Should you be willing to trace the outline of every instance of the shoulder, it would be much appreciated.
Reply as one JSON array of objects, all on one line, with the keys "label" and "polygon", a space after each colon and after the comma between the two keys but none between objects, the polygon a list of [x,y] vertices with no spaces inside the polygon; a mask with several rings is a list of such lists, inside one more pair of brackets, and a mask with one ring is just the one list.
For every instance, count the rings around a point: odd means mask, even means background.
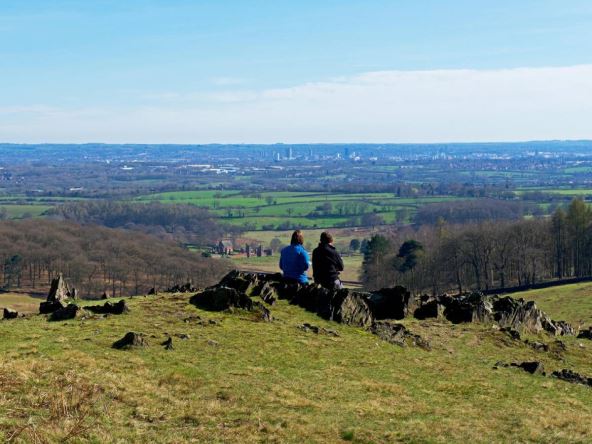
[{"label": "shoulder", "polygon": [[301,254],[308,254],[304,247],[302,245],[298,245],[297,247],[296,245],[296,251]]}]

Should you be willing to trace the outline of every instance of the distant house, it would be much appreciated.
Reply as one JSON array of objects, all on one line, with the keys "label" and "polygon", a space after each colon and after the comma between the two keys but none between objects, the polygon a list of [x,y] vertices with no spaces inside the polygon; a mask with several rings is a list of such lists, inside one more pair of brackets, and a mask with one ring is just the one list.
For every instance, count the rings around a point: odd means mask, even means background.
[{"label": "distant house", "polygon": [[217,248],[217,252],[220,254],[230,254],[234,251],[232,241],[228,240],[221,240],[218,244]]}]

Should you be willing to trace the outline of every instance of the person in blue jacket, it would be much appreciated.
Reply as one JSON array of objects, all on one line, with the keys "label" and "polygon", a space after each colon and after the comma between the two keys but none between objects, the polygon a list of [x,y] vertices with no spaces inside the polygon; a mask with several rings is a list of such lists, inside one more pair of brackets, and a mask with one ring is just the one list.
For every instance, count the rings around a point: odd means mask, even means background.
[{"label": "person in blue jacket", "polygon": [[279,266],[282,271],[285,280],[302,284],[308,284],[308,278],[306,272],[309,268],[310,262],[309,255],[303,246],[304,238],[301,230],[297,230],[292,234],[291,245],[283,248],[281,252]]}]

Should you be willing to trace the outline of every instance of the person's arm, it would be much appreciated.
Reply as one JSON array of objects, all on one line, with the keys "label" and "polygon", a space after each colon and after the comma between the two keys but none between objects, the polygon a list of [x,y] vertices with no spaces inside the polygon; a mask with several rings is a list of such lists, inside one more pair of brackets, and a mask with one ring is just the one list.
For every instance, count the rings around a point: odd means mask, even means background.
[{"label": "person's arm", "polygon": [[335,255],[336,267],[337,271],[343,271],[344,269],[344,264],[342,259],[340,255],[337,251],[335,251]]},{"label": "person's arm", "polygon": [[310,263],[310,259],[308,254],[306,250],[302,249],[302,252],[301,257],[303,261],[302,267],[303,265],[303,271],[305,271],[309,269]]}]

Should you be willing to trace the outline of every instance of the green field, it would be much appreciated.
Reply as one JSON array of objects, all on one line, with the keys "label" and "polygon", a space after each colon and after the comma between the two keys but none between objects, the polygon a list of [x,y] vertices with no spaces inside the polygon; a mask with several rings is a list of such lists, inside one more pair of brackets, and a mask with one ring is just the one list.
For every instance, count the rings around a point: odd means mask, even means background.
[{"label": "green field", "polygon": [[[565,367],[592,376],[591,342],[563,337],[568,349],[560,356],[537,351],[485,325],[468,324],[454,325],[444,321],[402,321],[410,329],[430,341],[433,350],[391,345],[360,329],[329,322],[280,300],[271,309],[276,321],[269,323],[256,322],[246,313],[217,313],[200,311],[188,303],[189,295],[165,295],[129,300],[130,314],[51,323],[41,316],[0,323],[0,442],[120,442],[337,443],[346,441],[360,443],[405,442],[461,443],[520,442],[540,443],[591,442],[592,389],[511,369],[493,370],[495,361],[541,360],[549,371]],[[549,311],[552,316],[573,319],[592,317],[591,286],[566,287],[555,293],[560,312]],[[130,330],[144,333],[149,345],[141,350],[116,351],[110,345]],[[339,337],[308,333],[296,328],[305,322],[335,330]],[[583,288],[581,303],[571,309],[572,291]],[[172,334],[175,350],[167,351],[159,344]],[[555,298],[551,292],[539,297],[541,302]],[[190,320],[193,315],[205,321],[204,326]],[[543,335],[535,339],[548,342],[554,339]],[[188,340],[178,339],[177,334],[190,335]]]},{"label": "green field", "polygon": [[23,204],[25,205],[17,204],[0,204],[0,210],[5,208],[8,218],[15,219],[26,217],[37,217],[41,216],[45,212],[52,207],[48,205],[30,204]]},{"label": "green field", "polygon": [[[287,222],[302,228],[328,228],[347,225],[359,225],[362,215],[377,214],[388,224],[398,220],[408,223],[419,205],[456,199],[451,197],[398,198],[391,193],[362,193],[358,194],[287,192],[242,193],[238,191],[185,191],[153,194],[140,197],[136,200],[145,202],[154,201],[165,203],[185,203],[207,208],[222,218],[227,222],[243,226],[250,226],[255,229],[276,228],[283,223]],[[323,205],[330,205],[328,209],[322,209]],[[357,219],[355,224],[352,219]]]}]

